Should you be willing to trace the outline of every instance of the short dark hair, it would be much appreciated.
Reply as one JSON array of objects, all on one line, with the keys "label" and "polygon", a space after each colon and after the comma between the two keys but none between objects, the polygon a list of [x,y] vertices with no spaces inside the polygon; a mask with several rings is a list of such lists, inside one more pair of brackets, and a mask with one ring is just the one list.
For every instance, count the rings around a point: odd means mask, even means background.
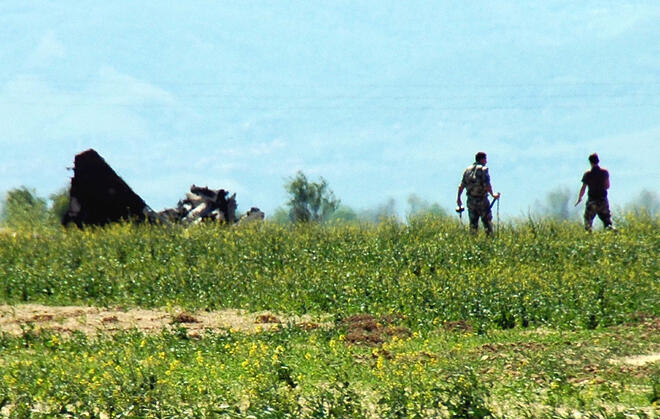
[{"label": "short dark hair", "polygon": [[475,156],[475,161],[478,161],[482,159],[487,157],[486,153],[484,152],[477,152]]},{"label": "short dark hair", "polygon": [[593,164],[598,164],[599,162],[599,158],[597,153],[592,153],[594,154],[589,155],[589,162]]}]

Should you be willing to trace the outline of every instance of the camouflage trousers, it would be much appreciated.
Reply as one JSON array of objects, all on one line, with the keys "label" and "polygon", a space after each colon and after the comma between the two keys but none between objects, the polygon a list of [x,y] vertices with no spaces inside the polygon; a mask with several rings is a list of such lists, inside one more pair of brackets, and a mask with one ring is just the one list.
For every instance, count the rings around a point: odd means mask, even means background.
[{"label": "camouflage trousers", "polygon": [[611,215],[607,198],[602,199],[594,200],[588,200],[585,206],[584,219],[584,224],[586,230],[590,231],[592,227],[593,221],[597,214],[599,218],[603,223],[605,228],[611,228],[612,226]]},{"label": "camouflage trousers", "polygon": [[467,205],[471,232],[476,233],[478,229],[479,220],[480,218],[482,222],[487,234],[491,234],[493,232],[492,215],[490,203],[486,197],[476,197],[468,196]]}]

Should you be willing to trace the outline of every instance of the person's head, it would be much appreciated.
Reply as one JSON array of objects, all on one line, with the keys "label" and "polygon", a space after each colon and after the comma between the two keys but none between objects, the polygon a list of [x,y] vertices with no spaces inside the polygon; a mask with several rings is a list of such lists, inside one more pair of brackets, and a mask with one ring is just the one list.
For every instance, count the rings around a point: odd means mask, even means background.
[{"label": "person's head", "polygon": [[593,165],[597,165],[599,162],[599,158],[597,154],[598,153],[594,153],[590,155],[588,159],[589,159],[589,162]]},{"label": "person's head", "polygon": [[486,162],[487,158],[487,156],[485,152],[477,152],[475,156],[475,161],[483,164],[484,163]]}]

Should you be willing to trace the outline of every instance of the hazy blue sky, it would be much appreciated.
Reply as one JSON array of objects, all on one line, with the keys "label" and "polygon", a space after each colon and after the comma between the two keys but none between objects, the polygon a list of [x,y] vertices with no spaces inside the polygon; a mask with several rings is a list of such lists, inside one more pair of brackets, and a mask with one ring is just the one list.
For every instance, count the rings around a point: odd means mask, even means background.
[{"label": "hazy blue sky", "polygon": [[494,189],[502,192],[502,215],[520,215],[555,188],[568,187],[577,195],[588,154],[597,150],[612,176],[611,204],[624,205],[644,190],[659,191],[660,168],[660,4],[657,0],[511,1],[187,1],[87,2],[61,1],[0,1],[0,193],[25,184],[44,196],[68,185],[74,154],[93,147],[154,210],[173,207],[193,183],[236,192],[240,211],[256,205],[270,214],[287,199],[282,184],[301,169],[313,180],[323,175],[342,202],[356,209],[372,208],[393,197],[403,210],[409,193],[453,209],[460,175],[478,150],[487,151]]}]

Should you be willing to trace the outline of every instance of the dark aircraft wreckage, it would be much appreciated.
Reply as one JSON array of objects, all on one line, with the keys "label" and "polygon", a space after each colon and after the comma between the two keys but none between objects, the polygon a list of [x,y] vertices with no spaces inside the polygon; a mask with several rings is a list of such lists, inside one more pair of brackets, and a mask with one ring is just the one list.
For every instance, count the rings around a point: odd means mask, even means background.
[{"label": "dark aircraft wreckage", "polygon": [[[176,223],[192,224],[207,220],[231,224],[236,222],[236,204],[235,194],[230,195],[225,189],[214,190],[207,187],[192,186],[184,199],[179,201],[176,207],[157,212],[153,211],[106,162],[95,150],[89,149],[75,156],[73,171],[74,175],[71,180],[69,206],[61,221],[64,226],[74,223],[81,228],[86,225],[94,225],[101,226],[109,223],[122,221]],[[243,218],[245,220],[264,219],[264,213],[254,206]]]}]

